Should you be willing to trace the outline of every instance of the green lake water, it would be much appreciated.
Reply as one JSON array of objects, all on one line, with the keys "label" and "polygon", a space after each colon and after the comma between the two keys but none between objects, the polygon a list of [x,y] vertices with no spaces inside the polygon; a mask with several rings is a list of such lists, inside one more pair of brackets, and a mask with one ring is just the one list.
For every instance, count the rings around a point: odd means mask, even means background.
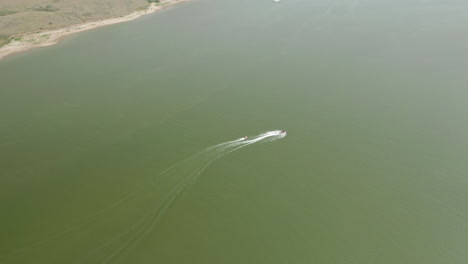
[{"label": "green lake water", "polygon": [[[468,261],[468,64],[467,5],[462,1],[372,0],[283,0],[277,4],[269,0],[194,0],[130,22],[101,28],[68,37],[56,46],[36,49],[0,60],[0,263],[49,263],[280,264],[288,263],[384,264],[462,264]],[[257,135],[274,130],[288,130],[285,138],[278,135],[260,140]],[[228,143],[244,136],[250,137],[237,143]]]}]

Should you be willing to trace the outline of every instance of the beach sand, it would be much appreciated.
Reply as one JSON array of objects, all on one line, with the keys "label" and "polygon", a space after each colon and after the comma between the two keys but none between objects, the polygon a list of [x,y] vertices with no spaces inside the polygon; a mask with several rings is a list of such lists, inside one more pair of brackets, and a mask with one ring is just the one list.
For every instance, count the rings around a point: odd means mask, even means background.
[{"label": "beach sand", "polygon": [[143,10],[137,11],[127,15],[119,17],[84,23],[65,27],[60,29],[53,30],[39,31],[19,34],[12,37],[13,40],[7,45],[0,47],[0,59],[13,54],[29,50],[36,47],[41,47],[53,45],[59,42],[61,38],[69,35],[103,26],[130,21],[145,15],[150,14],[174,4],[187,1],[188,0],[165,0],[157,4],[155,3],[150,4],[148,8]]}]

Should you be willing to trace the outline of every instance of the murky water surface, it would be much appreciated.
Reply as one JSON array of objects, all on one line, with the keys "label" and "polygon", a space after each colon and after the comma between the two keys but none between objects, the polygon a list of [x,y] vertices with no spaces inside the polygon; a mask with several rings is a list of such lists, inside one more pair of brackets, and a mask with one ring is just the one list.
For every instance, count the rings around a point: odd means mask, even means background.
[{"label": "murky water surface", "polygon": [[137,20],[78,34],[53,47],[41,48],[0,61],[0,263],[194,263],[205,264],[340,263],[344,264],[383,263],[463,264],[468,260],[468,103],[468,52],[467,18],[468,5],[463,1],[371,0],[283,0],[277,3],[267,0],[195,0]]}]

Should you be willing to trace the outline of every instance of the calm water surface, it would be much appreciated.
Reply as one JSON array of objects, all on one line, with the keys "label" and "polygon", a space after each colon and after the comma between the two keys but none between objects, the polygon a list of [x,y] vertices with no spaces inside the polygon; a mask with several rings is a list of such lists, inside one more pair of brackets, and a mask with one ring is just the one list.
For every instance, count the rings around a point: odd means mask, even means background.
[{"label": "calm water surface", "polygon": [[[462,264],[468,260],[468,103],[467,5],[463,1],[371,0],[284,0],[278,3],[267,0],[195,0],[134,21],[86,32],[67,38],[60,45],[37,49],[0,61],[0,263],[197,263],[201,264],[316,263],[360,264],[365,263],[439,263]],[[218,147],[206,150],[209,146],[278,129],[288,130],[287,136],[275,141],[254,143],[232,152]]]}]

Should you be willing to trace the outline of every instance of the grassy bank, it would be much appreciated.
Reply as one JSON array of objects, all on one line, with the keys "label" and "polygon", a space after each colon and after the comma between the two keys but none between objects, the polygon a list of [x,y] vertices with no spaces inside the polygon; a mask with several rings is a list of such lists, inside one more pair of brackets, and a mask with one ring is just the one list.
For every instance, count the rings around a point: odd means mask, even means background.
[{"label": "grassy bank", "polygon": [[10,42],[9,36],[5,35],[0,35],[0,47],[5,45]]},{"label": "grassy bank", "polygon": [[[3,45],[0,50],[0,59],[12,54],[28,50],[32,48],[53,45],[57,43],[64,36],[92,29],[103,26],[129,21],[144,15],[152,13],[162,9],[170,5],[185,1],[186,0],[166,0],[156,3],[150,3],[146,0],[144,0],[146,8],[139,8],[127,15],[113,16],[110,18],[103,18],[87,22],[83,20],[68,26],[61,26],[57,28],[49,29],[41,27],[39,29],[26,31],[28,33],[21,33],[14,35],[10,34],[10,39],[8,34],[0,33],[3,37]],[[50,13],[54,16],[57,11],[52,11],[58,9],[46,7],[47,11],[42,11],[42,13]],[[19,20],[18,24],[22,24],[23,22]],[[49,25],[53,24],[49,21]],[[7,45],[4,45],[9,42],[11,42]],[[2,25],[0,22],[0,28]]]},{"label": "grassy bank", "polygon": [[149,5],[149,0],[52,0],[0,0],[0,46],[8,42],[8,36],[20,34],[28,32],[33,32],[60,29],[73,25],[82,24],[87,22],[118,17],[127,15],[135,11],[147,8]]}]

